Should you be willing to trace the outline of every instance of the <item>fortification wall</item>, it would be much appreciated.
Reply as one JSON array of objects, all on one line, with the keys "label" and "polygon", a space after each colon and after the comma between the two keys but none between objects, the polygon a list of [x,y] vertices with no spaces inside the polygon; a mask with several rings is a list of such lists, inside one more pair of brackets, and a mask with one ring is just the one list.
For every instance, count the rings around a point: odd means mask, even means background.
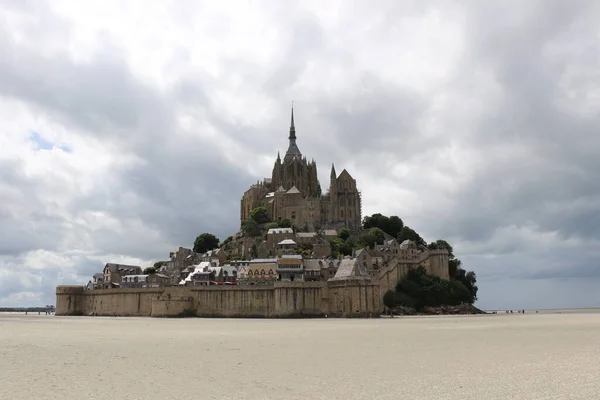
[{"label": "fortification wall", "polygon": [[[321,316],[330,313],[331,303],[329,296],[329,288],[327,282],[278,282],[271,286],[224,286],[178,287],[143,289],[112,289],[84,291],[82,287],[62,286],[57,288],[56,315],[141,316],[169,317],[186,316],[215,317],[282,317]],[[344,315],[357,313],[378,312],[373,307],[373,300],[363,301],[364,290],[358,291],[349,287],[336,290],[351,290],[345,298],[345,303],[351,306],[337,310],[335,314]]]},{"label": "fortification wall", "polygon": [[274,305],[278,316],[321,316],[329,313],[328,288],[326,282],[288,282],[284,283],[276,283],[275,288],[275,292]]},{"label": "fortification wall", "polygon": [[85,310],[83,308],[81,303],[84,290],[83,286],[58,286],[56,289],[56,306],[55,315],[83,315]]},{"label": "fortification wall", "polygon": [[378,315],[382,310],[383,305],[380,293],[379,285],[367,282],[355,281],[347,282],[331,282],[329,286],[329,310],[331,315],[344,316],[365,316]]},{"label": "fortification wall", "polygon": [[85,291],[82,296],[81,303],[85,315],[93,314],[103,316],[109,315],[128,316],[150,316],[152,311],[152,298],[158,298],[163,291],[155,288],[153,289],[110,289],[89,291]]},{"label": "fortification wall", "polygon": [[202,317],[270,317],[276,315],[274,304],[274,290],[273,286],[256,286],[210,286],[200,287],[192,289],[193,293],[195,314]]}]

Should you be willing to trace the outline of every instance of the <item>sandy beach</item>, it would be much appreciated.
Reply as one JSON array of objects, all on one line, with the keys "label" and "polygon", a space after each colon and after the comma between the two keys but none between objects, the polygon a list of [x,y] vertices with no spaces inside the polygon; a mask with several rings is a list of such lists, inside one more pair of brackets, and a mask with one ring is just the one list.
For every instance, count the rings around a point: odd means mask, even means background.
[{"label": "sandy beach", "polygon": [[594,399],[600,391],[600,314],[594,313],[542,314],[363,319],[270,320],[57,317],[44,315],[0,314],[0,399],[360,399]]}]

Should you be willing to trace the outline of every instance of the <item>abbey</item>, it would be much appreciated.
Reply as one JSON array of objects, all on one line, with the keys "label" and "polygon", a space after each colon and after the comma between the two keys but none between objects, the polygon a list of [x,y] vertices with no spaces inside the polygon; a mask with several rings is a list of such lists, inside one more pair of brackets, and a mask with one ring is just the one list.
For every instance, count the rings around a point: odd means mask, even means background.
[{"label": "abbey", "polygon": [[269,217],[274,221],[288,219],[297,227],[303,227],[309,230],[347,228],[353,230],[359,229],[361,225],[361,194],[357,187],[356,180],[344,169],[338,176],[332,163],[328,190],[324,195],[318,179],[316,160],[308,161],[298,148],[294,121],[294,113],[292,108],[289,136],[289,143],[287,151],[282,160],[279,152],[272,171],[271,178],[265,178],[250,187],[243,195],[241,201],[241,223],[249,218],[251,212],[254,208],[262,206],[267,208]]}]

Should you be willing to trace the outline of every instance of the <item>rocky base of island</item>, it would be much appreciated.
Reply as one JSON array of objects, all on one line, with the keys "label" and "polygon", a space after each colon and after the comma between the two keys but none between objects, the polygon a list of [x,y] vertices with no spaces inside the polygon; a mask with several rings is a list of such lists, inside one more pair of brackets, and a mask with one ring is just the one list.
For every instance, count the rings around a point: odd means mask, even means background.
[{"label": "rocky base of island", "polygon": [[471,315],[488,314],[485,312],[470,304],[460,304],[462,305],[451,306],[429,307],[425,307],[420,312],[413,308],[404,306],[396,306],[390,310],[393,315],[407,316],[418,315]]}]

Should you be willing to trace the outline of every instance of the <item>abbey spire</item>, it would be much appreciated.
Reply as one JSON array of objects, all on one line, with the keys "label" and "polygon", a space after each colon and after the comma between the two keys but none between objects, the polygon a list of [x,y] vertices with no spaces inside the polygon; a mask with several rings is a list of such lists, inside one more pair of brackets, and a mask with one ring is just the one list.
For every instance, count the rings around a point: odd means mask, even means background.
[{"label": "abbey spire", "polygon": [[296,144],[296,137],[294,119],[294,112],[293,107],[292,105],[291,116],[291,122],[289,134],[289,145],[288,149],[286,153],[286,158],[289,156],[301,156],[301,153],[299,149]]}]

